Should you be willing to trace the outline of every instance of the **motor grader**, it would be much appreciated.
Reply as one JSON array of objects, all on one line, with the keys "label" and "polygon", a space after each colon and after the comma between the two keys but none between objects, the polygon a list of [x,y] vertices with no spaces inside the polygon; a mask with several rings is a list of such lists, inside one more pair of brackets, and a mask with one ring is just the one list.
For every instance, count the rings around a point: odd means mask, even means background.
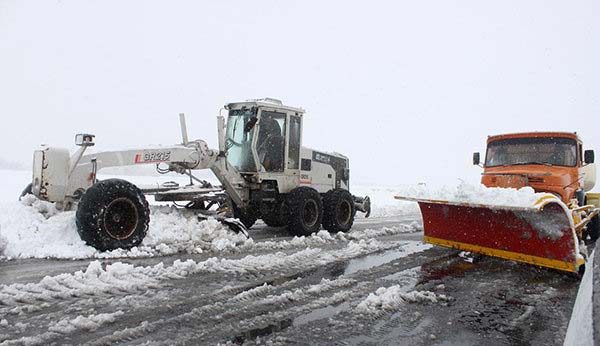
[{"label": "motor grader", "polygon": [[[348,158],[340,154],[313,150],[302,146],[303,109],[287,106],[275,99],[261,99],[226,104],[217,118],[218,130],[218,150],[210,149],[204,140],[188,140],[185,117],[180,115],[182,144],[163,147],[147,147],[129,150],[88,153],[88,149],[94,145],[94,134],[78,134],[75,143],[81,148],[71,156],[67,149],[45,146],[34,152],[33,181],[26,191],[45,201],[54,202],[60,210],[76,209],[77,228],[82,240],[101,251],[119,248],[131,248],[141,243],[148,229],[150,214],[146,195],[154,195],[155,201],[182,203],[188,208],[197,210],[200,217],[212,216],[239,231],[244,231],[261,218],[268,226],[286,226],[295,235],[307,235],[319,231],[322,225],[327,231],[344,232],[351,228],[357,211],[370,215],[370,201],[368,197],[355,197],[349,191],[350,170]],[[187,186],[172,184],[143,188],[121,179],[98,180],[98,173],[108,167],[154,165],[159,173],[175,172],[189,176],[191,184]],[[210,169],[223,186],[215,186],[196,177],[194,171]]]},{"label": "motor grader", "polygon": [[516,206],[481,205],[458,201],[440,201],[431,199],[398,197],[419,202],[424,224],[424,240],[432,244],[581,274],[585,267],[587,253],[584,240],[595,241],[600,235],[600,194],[589,193],[595,185],[596,175],[593,150],[583,150],[583,144],[577,133],[557,132],[534,132],[489,136],[487,142],[487,148],[483,165],[479,153],[473,154],[473,164],[484,167],[481,182],[485,187],[518,188],[529,186],[539,193],[545,193],[537,202],[528,207]]}]

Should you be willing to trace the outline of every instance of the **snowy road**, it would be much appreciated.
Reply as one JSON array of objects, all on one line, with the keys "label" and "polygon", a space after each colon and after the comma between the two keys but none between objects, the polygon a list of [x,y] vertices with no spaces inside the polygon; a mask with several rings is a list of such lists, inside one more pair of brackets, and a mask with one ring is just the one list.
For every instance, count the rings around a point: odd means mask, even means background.
[{"label": "snowy road", "polygon": [[421,243],[422,233],[414,226],[420,215],[409,213],[402,216],[358,219],[353,231],[345,237],[332,236],[325,232],[309,238],[294,239],[283,231],[258,225],[252,231],[254,244],[221,253],[184,254],[162,257],[95,260],[57,260],[29,259],[0,262],[0,345],[39,344],[231,344],[297,344],[424,345],[507,344],[562,345],[577,290],[578,281],[563,274],[499,260],[462,258],[454,251],[430,247]]}]

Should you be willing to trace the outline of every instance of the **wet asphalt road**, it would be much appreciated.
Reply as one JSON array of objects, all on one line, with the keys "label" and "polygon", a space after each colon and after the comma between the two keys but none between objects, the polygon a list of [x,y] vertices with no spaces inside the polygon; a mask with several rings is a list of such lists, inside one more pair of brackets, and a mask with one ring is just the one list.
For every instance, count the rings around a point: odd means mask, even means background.
[{"label": "wet asphalt road", "polygon": [[[490,258],[463,258],[455,251],[435,247],[403,257],[400,255],[405,246],[421,239],[422,233],[392,232],[375,236],[376,240],[387,245],[389,249],[335,258],[348,249],[348,242],[339,241],[311,245],[324,260],[314,262],[310,256],[264,270],[241,273],[219,272],[203,272],[160,282],[142,289],[126,289],[88,294],[0,303],[0,319],[5,318],[9,325],[0,327],[0,345],[23,344],[140,344],[160,345],[181,344],[284,344],[399,345],[561,345],[563,341],[578,288],[578,280],[558,272]],[[38,283],[46,274],[51,276],[85,269],[91,261],[35,260],[0,262],[0,285],[19,283]],[[366,314],[357,308],[358,304],[379,288],[395,285],[406,291],[430,291],[450,298],[446,301],[406,303]],[[58,332],[51,326],[59,320],[116,312],[123,311],[116,319],[99,327]],[[391,228],[419,220],[419,215],[405,215],[397,217],[358,219],[354,230]],[[138,266],[151,266],[163,261],[167,266],[177,259],[192,259],[198,263],[216,255],[207,253],[198,255],[183,255],[155,258],[119,260]],[[289,242],[291,238],[285,231],[258,225],[251,233],[255,241]],[[260,249],[217,255],[236,260],[249,255],[262,256],[281,251],[293,257],[306,248],[289,246],[282,249]],[[104,265],[118,260],[102,260]]]}]

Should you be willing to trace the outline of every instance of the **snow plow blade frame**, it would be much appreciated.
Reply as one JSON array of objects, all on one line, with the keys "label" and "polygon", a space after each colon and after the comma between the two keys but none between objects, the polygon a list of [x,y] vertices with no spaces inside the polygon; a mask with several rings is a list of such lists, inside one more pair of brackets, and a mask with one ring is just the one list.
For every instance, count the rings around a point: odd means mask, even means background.
[{"label": "snow plow blade frame", "polygon": [[579,250],[579,244],[570,210],[559,200],[552,195],[541,197],[532,207],[518,207],[474,204],[396,196],[396,199],[418,202],[423,217],[424,241],[431,244],[544,267],[580,274],[585,267],[585,260]]}]

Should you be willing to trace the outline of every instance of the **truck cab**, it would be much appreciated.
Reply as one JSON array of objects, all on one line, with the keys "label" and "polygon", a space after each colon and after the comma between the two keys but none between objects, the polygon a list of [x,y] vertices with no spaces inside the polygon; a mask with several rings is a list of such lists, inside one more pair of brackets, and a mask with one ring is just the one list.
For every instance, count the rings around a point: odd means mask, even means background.
[{"label": "truck cab", "polygon": [[[585,203],[585,192],[590,191],[595,185],[594,151],[590,150],[584,150],[582,141],[577,133],[561,132],[530,132],[489,136],[483,165],[482,184],[488,187],[519,188],[530,185],[536,192],[546,192],[554,194],[567,204],[575,198],[581,206]],[[479,153],[474,153],[472,162],[476,165],[481,165]]]}]

